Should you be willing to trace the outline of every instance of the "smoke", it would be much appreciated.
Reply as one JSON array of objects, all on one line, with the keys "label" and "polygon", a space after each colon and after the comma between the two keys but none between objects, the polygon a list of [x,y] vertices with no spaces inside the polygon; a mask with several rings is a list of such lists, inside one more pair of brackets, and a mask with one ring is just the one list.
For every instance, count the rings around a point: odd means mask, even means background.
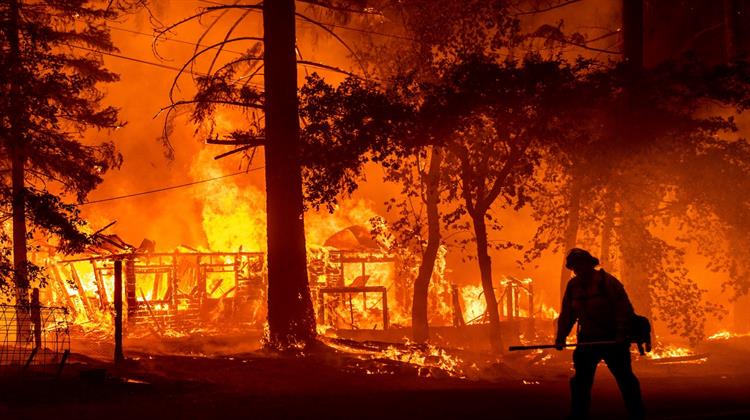
[{"label": "smoke", "polygon": [[[200,1],[180,2],[156,2],[150,11],[144,10],[112,25],[112,36],[123,57],[103,56],[107,67],[121,76],[120,82],[106,86],[107,102],[119,108],[126,126],[111,133],[90,133],[86,141],[114,140],[124,158],[122,169],[105,174],[104,183],[88,198],[94,201],[224,176],[244,169],[261,168],[245,174],[182,188],[82,206],[83,214],[95,230],[117,219],[117,223],[106,233],[116,233],[128,242],[137,245],[144,238],[155,240],[159,249],[170,249],[182,244],[215,249],[235,248],[242,244],[246,250],[263,249],[265,241],[265,208],[262,152],[250,163],[241,153],[216,161],[212,157],[229,150],[226,146],[204,145],[206,127],[197,127],[188,120],[188,108],[178,112],[169,137],[175,153],[172,159],[166,157],[164,147],[158,139],[163,132],[165,112],[158,111],[169,104],[169,92],[180,69],[193,53],[195,41],[207,46],[219,42],[242,13],[227,14],[215,23],[212,16],[181,25],[168,33],[154,46],[152,25],[157,21],[166,25],[179,21],[206,4]],[[346,49],[314,31],[309,25],[300,25],[299,51],[305,59],[344,68],[350,67]],[[214,54],[206,54],[192,66],[187,67],[175,86],[175,100],[189,99],[195,91],[192,73],[201,74],[208,69]],[[247,15],[235,31],[235,36],[262,36],[261,14],[253,12]],[[220,132],[242,127],[248,121],[241,112],[227,112],[219,116],[216,129]],[[216,65],[238,57],[248,45],[238,43],[227,46]],[[313,68],[300,67],[300,84]],[[262,86],[262,74],[251,81],[254,86]],[[210,28],[204,39],[199,37]],[[342,76],[327,74],[340,80]]]}]

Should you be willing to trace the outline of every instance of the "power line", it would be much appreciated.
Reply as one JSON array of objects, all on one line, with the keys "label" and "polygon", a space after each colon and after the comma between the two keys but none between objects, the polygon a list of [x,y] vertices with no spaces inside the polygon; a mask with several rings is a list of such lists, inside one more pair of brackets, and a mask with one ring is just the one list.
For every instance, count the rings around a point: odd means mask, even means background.
[{"label": "power line", "polygon": [[[111,25],[109,25],[108,28],[120,31],[129,33],[148,37],[156,40],[154,34],[150,34],[143,32],[132,30]],[[208,46],[201,44],[196,44],[196,43],[175,38],[159,38],[158,42],[159,41],[173,42],[188,45],[192,47],[196,46],[204,48]],[[223,51],[228,52],[239,55],[243,55],[245,53],[224,48]]]},{"label": "power line", "polygon": [[[61,44],[72,48],[79,49],[104,55],[144,64],[153,66],[178,72],[204,77],[208,76],[208,74],[199,72],[195,72],[187,68],[183,69],[176,67],[164,64],[118,54],[72,44],[62,43]],[[248,83],[259,87],[263,87],[263,84],[255,82],[248,82]]]},{"label": "power line", "polygon": [[195,181],[188,183],[145,191],[118,196],[95,200],[89,201],[85,203],[77,204],[80,206],[117,200],[151,194],[176,189],[182,188],[227,178],[259,170],[265,168],[265,166],[261,166],[242,171],[217,177]]},{"label": "power line", "polygon": [[376,31],[357,28],[329,23],[321,23],[322,25],[356,32],[385,37],[413,42],[418,42],[416,39],[405,36],[385,33]]},{"label": "power line", "polygon": [[[375,35],[397,39],[410,41],[413,42],[417,42],[417,40],[412,38],[400,35],[392,34],[370,30],[363,29],[347,26],[330,23],[321,23],[322,25],[331,27],[341,29],[363,33]],[[205,0],[198,0],[201,2],[215,5],[226,6],[231,6],[233,5],[215,1]],[[250,10],[251,12],[258,13],[263,13],[259,10]]]},{"label": "power line", "polygon": [[117,58],[149,65],[179,72],[180,71],[191,74],[199,76],[207,76],[206,74],[195,72],[188,70],[183,70],[177,67],[171,66],[164,64],[160,63],[136,58],[114,53],[104,51],[76,45],[64,43],[60,43],[72,48],[83,50]]},{"label": "power line", "polygon": [[[193,47],[197,46],[200,47],[208,48],[208,46],[174,38],[160,38],[161,41],[174,42],[189,45]],[[331,68],[324,65],[314,65],[298,62],[299,65],[305,68],[322,69],[342,73],[340,69]],[[110,25],[109,28],[120,31],[153,38],[153,35],[146,33],[118,27]],[[241,56],[245,53],[225,48],[223,51]],[[259,83],[250,83],[259,86],[263,86]],[[301,56],[298,48],[298,54]],[[173,68],[171,68],[177,70],[179,69]],[[346,74],[348,72],[342,72]],[[219,47],[214,47],[215,49]]]}]

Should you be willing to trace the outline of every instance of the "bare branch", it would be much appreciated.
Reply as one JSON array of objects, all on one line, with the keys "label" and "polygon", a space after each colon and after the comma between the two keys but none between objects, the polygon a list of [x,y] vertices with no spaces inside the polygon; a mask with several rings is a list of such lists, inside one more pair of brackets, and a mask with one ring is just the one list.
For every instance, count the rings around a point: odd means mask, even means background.
[{"label": "bare branch", "polygon": [[229,29],[226,33],[224,39],[224,43],[221,44],[217,50],[207,72],[211,74],[214,66],[224,48],[224,47],[236,28],[247,16],[251,10],[246,10],[234,23]]},{"label": "bare branch", "polygon": [[471,196],[471,181],[474,177],[471,169],[471,165],[469,161],[469,153],[465,146],[457,144],[451,143],[446,147],[450,150],[458,157],[461,168],[461,175],[458,181],[463,184],[461,188],[461,194],[465,202],[466,209],[469,214],[473,216],[477,205]]},{"label": "bare branch", "polygon": [[218,10],[235,9],[253,9],[262,10],[262,5],[260,3],[253,5],[227,5],[207,7],[198,13],[185,18],[161,30],[156,31],[157,34],[154,39],[153,44],[154,46],[164,34],[186,23]]},{"label": "bare branch", "polygon": [[[622,55],[622,51],[616,51],[598,48],[589,46],[584,43],[580,43],[576,42],[563,38],[555,38],[554,41],[564,44],[572,45],[581,48],[592,51],[597,52],[608,54],[618,55]],[[545,36],[537,35],[532,35],[529,37],[545,39],[548,40],[551,38]],[[590,40],[585,42],[591,42]]]},{"label": "bare branch", "polygon": [[615,35],[619,35],[621,32],[620,28],[616,30],[610,31],[602,35],[589,39],[586,40],[586,43],[589,43],[601,40]]},{"label": "bare branch", "polygon": [[173,80],[172,86],[169,91],[169,95],[170,101],[174,102],[174,91],[176,87],[178,81],[180,77],[186,70],[188,66],[192,63],[201,55],[222,44],[242,41],[253,40],[257,41],[263,39],[258,37],[240,37],[231,39],[227,40],[224,40],[215,44],[208,46],[202,50],[196,53],[191,57],[188,60],[182,67],[178,73]]},{"label": "bare branch", "polygon": [[304,60],[298,60],[297,63],[301,65],[305,65],[318,68],[329,70],[346,75],[351,77],[362,78],[355,74],[336,67],[316,62]]},{"label": "bare branch", "polygon": [[[232,10],[230,9],[224,9],[203,31],[198,38],[195,43],[193,51],[195,55],[199,48],[199,46],[208,35],[211,31],[219,22],[225,16]],[[237,5],[240,0],[234,0],[233,5]],[[190,65],[192,70],[195,64],[194,60]]]},{"label": "bare branch", "polygon": [[484,201],[476,205],[485,211],[489,208],[505,186],[505,181],[518,161],[526,151],[532,142],[532,136],[528,136],[525,142],[518,148],[514,150],[512,154],[508,156],[506,163],[496,178],[492,188]]},{"label": "bare branch", "polygon": [[[254,77],[259,74],[259,73],[264,67],[264,62],[262,62],[252,73],[246,76],[243,77],[246,78],[245,82],[243,83],[243,87],[248,85],[252,79]],[[238,79],[239,80],[243,78]]]},{"label": "bare branch", "polygon": [[153,117],[155,118],[159,116],[163,111],[170,111],[180,106],[186,105],[190,105],[198,103],[209,103],[221,105],[234,106],[259,109],[264,110],[264,104],[252,103],[247,103],[235,101],[203,100],[182,100],[173,103],[160,109],[158,113]]},{"label": "bare branch", "polygon": [[622,53],[623,52],[604,49],[593,47],[591,47],[585,44],[578,43],[567,41],[563,41],[563,43],[569,44],[587,50],[608,54],[618,55],[622,55]]},{"label": "bare branch", "polygon": [[341,38],[337,34],[327,27],[324,24],[306,16],[303,14],[296,12],[295,11],[295,15],[312,24],[322,29],[328,33],[332,36],[348,50],[357,61],[362,71],[367,79],[367,72],[363,64],[362,60],[356,52]]},{"label": "bare branch", "polygon": [[249,146],[245,146],[235,149],[231,150],[231,151],[220,154],[214,157],[214,160],[218,160],[225,157],[244,151],[253,148],[257,147],[257,145],[247,145]]},{"label": "bare branch", "polygon": [[373,10],[367,10],[372,8],[358,9],[354,9],[322,2],[314,0],[296,0],[297,2],[304,3],[340,12],[379,16],[383,16],[383,13]]},{"label": "bare branch", "polygon": [[257,146],[265,144],[265,136],[247,136],[247,138],[241,139],[207,139],[206,142],[207,144],[226,145],[244,145]]},{"label": "bare branch", "polygon": [[581,0],[568,0],[561,3],[543,8],[536,9],[524,12],[516,13],[515,16],[531,15],[534,14],[542,13],[560,8],[576,3],[583,1]]},{"label": "bare branch", "polygon": [[[229,68],[243,62],[256,61],[261,61],[264,59],[261,57],[254,57],[244,56],[226,63],[217,69],[213,74],[216,75]],[[243,79],[245,77],[241,77],[237,80]]]}]

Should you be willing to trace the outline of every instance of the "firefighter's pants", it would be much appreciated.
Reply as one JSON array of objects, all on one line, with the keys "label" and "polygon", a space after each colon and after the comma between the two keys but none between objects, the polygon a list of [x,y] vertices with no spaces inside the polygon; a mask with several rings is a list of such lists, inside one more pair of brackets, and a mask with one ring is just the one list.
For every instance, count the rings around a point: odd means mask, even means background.
[{"label": "firefighter's pants", "polygon": [[572,418],[577,419],[587,419],[591,400],[591,392],[598,363],[603,359],[617,382],[630,418],[635,419],[643,419],[645,412],[641,395],[640,384],[632,370],[629,346],[623,345],[592,346],[576,348],[573,355],[575,374],[570,381],[572,404]]}]

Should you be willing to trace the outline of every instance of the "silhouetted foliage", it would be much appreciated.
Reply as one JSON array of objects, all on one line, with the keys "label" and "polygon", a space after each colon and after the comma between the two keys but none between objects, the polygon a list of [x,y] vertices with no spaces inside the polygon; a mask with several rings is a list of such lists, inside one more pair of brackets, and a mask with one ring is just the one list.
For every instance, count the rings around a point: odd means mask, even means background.
[{"label": "silhouetted foliage", "polygon": [[[110,169],[118,167],[122,160],[112,143],[89,145],[82,143],[84,132],[89,129],[115,129],[121,126],[115,108],[100,106],[103,94],[99,89],[102,83],[115,82],[119,77],[103,67],[100,55],[86,51],[96,50],[106,52],[116,51],[105,23],[138,3],[73,0],[26,2],[3,1],[0,6],[0,88],[4,99],[0,103],[0,115],[6,116],[0,122],[0,144],[3,168],[10,168],[13,155],[25,166],[25,188],[26,220],[33,228],[59,237],[62,251],[76,251],[92,239],[81,230],[84,224],[74,206],[63,201],[65,196],[82,203],[89,192],[101,183],[103,174]],[[3,171],[1,200],[4,215],[11,212],[10,175]],[[9,282],[8,271],[4,269],[0,282]],[[29,270],[30,279],[40,270]]]},{"label": "silhouetted foliage", "polygon": [[341,195],[351,194],[358,186],[358,182],[364,179],[364,164],[371,159],[389,168],[397,169],[401,164],[400,159],[392,159],[406,146],[393,140],[411,138],[415,128],[416,111],[406,102],[402,102],[402,96],[396,90],[384,90],[374,83],[350,77],[336,87],[328,85],[317,73],[307,78],[307,83],[300,89],[300,115],[305,124],[302,130],[306,202],[316,208],[324,205],[330,210]]},{"label": "silhouetted foliage", "polygon": [[[456,203],[455,209],[442,220],[449,229],[471,229],[476,241],[486,295],[495,296],[486,290],[491,288],[486,222],[491,218],[488,212],[498,198],[516,208],[524,206],[527,198],[525,188],[540,161],[542,147],[561,141],[568,124],[557,117],[556,112],[573,98],[567,95],[577,80],[577,75],[586,65],[585,61],[570,65],[560,60],[546,60],[534,55],[522,61],[508,59],[500,62],[486,56],[471,56],[462,62],[446,65],[440,78],[429,83],[401,82],[391,84],[399,88],[379,91],[376,86],[349,79],[337,89],[327,85],[319,79],[312,79],[303,90],[302,110],[312,103],[312,109],[303,113],[309,122],[302,132],[307,145],[312,145],[319,167],[307,173],[307,192],[317,198],[335,199],[338,191],[353,191],[363,176],[363,165],[370,159],[384,164],[391,175],[404,180],[406,197],[418,197],[422,181],[413,177],[413,169],[407,166],[410,156],[421,157],[420,147],[437,146],[446,151],[447,198]],[[422,231],[417,222],[403,231],[408,234]],[[493,325],[499,327],[496,301],[487,305],[495,310]],[[465,224],[465,215],[476,225]],[[406,224],[405,214],[399,220]]]},{"label": "silhouetted foliage", "polygon": [[[669,63],[654,69],[643,71],[635,81],[622,66],[601,69],[587,75],[586,91],[576,95],[584,99],[575,110],[585,120],[584,135],[574,147],[560,149],[556,155],[545,159],[549,164],[543,177],[548,189],[536,191],[533,206],[540,225],[525,261],[531,261],[548,248],[557,249],[564,245],[574,188],[580,194],[580,213],[576,215],[580,228],[579,243],[590,243],[610,229],[614,235],[602,241],[602,248],[616,244],[625,258],[622,277],[631,291],[635,289],[634,300],[642,311],[654,310],[655,318],[664,321],[672,333],[678,333],[695,341],[702,337],[706,316],[721,315],[721,308],[703,300],[704,293],[688,275],[684,262],[685,242],[695,243],[708,232],[715,241],[715,227],[706,222],[720,205],[725,215],[746,208],[744,201],[718,200],[719,196],[728,188],[741,195],[731,184],[743,178],[736,163],[744,159],[745,140],[725,138],[736,130],[735,120],[716,105],[742,111],[747,107],[748,89],[746,72],[740,67],[706,68],[693,61],[680,64]],[[679,224],[682,242],[656,234],[657,228]],[[700,173],[709,178],[712,188],[694,178],[694,171],[708,162],[716,172],[710,176],[704,167]],[[702,246],[703,251],[711,250],[713,261],[721,260],[716,247]],[[639,289],[633,282],[638,275],[646,279],[645,289]],[[611,213],[608,228],[604,227],[608,206]]]}]

